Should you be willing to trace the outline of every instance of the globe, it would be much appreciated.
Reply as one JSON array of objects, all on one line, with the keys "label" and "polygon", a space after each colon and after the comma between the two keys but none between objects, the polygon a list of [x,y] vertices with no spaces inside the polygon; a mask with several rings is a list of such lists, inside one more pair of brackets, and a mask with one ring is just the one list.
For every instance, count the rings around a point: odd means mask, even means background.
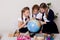
[{"label": "globe", "polygon": [[32,19],[27,23],[27,27],[30,32],[35,32],[39,31],[39,30],[41,26],[41,24],[38,20]]}]

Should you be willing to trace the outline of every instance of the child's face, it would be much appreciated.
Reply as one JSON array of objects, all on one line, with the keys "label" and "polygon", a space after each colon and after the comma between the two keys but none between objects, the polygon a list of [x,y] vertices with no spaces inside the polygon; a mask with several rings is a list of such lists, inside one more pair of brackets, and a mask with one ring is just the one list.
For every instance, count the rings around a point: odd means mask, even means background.
[{"label": "child's face", "polygon": [[35,8],[33,11],[33,14],[37,14],[38,12],[37,8],[36,10]]},{"label": "child's face", "polygon": [[27,18],[29,16],[30,12],[30,10],[25,10],[24,14]]},{"label": "child's face", "polygon": [[39,9],[41,13],[44,13],[45,11],[45,9],[41,8]]}]

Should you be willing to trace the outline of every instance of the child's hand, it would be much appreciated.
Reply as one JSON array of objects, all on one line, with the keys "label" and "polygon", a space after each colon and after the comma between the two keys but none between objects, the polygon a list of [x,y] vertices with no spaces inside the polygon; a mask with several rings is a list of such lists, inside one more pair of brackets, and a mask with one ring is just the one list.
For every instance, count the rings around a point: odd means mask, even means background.
[{"label": "child's hand", "polygon": [[46,24],[48,23],[44,22],[42,23]]},{"label": "child's hand", "polygon": [[47,24],[46,22],[41,21],[41,23],[42,25]]}]

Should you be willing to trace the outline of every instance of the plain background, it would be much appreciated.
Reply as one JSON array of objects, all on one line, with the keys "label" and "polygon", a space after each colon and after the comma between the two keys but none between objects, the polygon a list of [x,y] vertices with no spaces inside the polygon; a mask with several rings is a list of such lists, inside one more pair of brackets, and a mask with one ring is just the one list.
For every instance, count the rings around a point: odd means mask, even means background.
[{"label": "plain background", "polygon": [[47,3],[51,2],[52,4],[51,8],[53,9],[55,13],[59,13],[58,16],[58,17],[55,21],[58,27],[60,33],[60,0],[0,0],[0,33],[11,33],[15,31],[18,27],[17,25],[18,23],[18,17],[20,16],[21,12],[21,10],[22,8],[27,6],[30,7],[30,10],[34,4],[36,4],[41,5],[39,4],[43,2]]}]

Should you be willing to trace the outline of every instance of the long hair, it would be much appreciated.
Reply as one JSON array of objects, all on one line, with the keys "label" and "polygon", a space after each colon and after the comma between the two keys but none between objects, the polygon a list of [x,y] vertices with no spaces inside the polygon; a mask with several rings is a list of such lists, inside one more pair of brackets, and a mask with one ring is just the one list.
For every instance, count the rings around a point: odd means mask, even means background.
[{"label": "long hair", "polygon": [[[43,8],[44,9],[48,8],[47,4],[45,3],[41,3],[39,8]],[[48,16],[47,12],[46,14],[46,18]]]},{"label": "long hair", "polygon": [[[23,14],[26,10],[30,10],[29,7],[24,7],[21,12],[21,17],[23,21]],[[28,17],[29,17],[29,16],[28,15]]]}]

